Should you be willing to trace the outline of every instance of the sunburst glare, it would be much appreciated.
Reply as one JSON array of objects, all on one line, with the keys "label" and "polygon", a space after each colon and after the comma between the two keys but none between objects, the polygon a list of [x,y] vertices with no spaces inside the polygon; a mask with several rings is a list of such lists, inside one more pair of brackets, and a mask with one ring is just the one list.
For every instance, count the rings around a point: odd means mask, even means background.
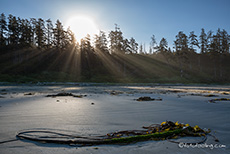
[{"label": "sunburst glare", "polygon": [[90,17],[84,16],[80,15],[82,16],[73,16],[67,20],[66,26],[70,27],[70,28],[73,32],[75,35],[77,41],[81,41],[79,40],[83,38],[88,34],[91,36],[98,33],[99,32],[98,27],[96,24]]}]

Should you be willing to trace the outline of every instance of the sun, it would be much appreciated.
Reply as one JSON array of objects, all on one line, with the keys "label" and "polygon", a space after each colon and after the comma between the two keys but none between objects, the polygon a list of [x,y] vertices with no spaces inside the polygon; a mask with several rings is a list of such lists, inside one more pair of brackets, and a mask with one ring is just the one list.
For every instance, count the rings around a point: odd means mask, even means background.
[{"label": "sun", "polygon": [[98,34],[99,30],[98,31],[98,27],[92,19],[88,17],[84,16],[76,16],[69,18],[66,23],[67,27],[71,27],[70,28],[73,32],[77,41],[80,42],[80,40],[86,36],[88,33],[91,36],[95,35],[93,34]]}]

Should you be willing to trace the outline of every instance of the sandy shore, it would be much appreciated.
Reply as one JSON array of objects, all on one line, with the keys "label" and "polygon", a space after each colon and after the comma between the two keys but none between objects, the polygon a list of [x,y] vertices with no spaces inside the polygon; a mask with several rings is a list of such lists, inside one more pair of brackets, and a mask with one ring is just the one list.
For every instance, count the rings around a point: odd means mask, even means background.
[{"label": "sandy shore", "polygon": [[[218,98],[230,98],[230,86],[185,86],[181,85],[161,86],[117,86],[95,85],[21,85],[5,85],[0,85],[0,142],[5,140],[14,139],[17,132],[21,130],[39,128],[54,129],[70,131],[76,132],[82,135],[102,135],[115,131],[139,129],[143,126],[148,126],[154,123],[160,123],[163,121],[170,120],[175,122],[188,123],[193,126],[197,125],[203,128],[210,128],[212,132],[221,142],[216,142],[210,136],[205,143],[210,147],[200,148],[196,147],[180,148],[178,144],[173,143],[166,141],[149,141],[126,145],[103,145],[95,146],[75,147],[67,145],[49,144],[25,141],[17,141],[0,144],[0,154],[27,154],[42,153],[46,154],[81,153],[128,153],[132,154],[139,153],[224,153],[230,153],[230,101],[216,101],[216,103],[211,103],[207,100]],[[76,95],[86,95],[82,98],[70,97],[44,97],[47,95],[56,94],[62,92],[70,92]],[[148,96],[154,98],[161,98],[163,101],[157,101],[139,102],[134,100],[142,96]],[[212,148],[211,145],[226,146],[221,148]],[[213,95],[213,97],[206,97]]]}]

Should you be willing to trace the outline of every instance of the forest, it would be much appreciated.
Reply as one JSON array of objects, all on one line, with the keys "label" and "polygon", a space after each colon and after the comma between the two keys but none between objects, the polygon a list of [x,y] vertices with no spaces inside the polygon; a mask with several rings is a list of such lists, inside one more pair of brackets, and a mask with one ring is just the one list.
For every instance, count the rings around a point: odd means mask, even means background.
[{"label": "forest", "polygon": [[207,32],[201,27],[201,34],[197,35],[192,31],[186,35],[183,31],[179,31],[175,38],[173,48],[168,47],[168,43],[166,38],[162,38],[157,43],[154,35],[150,33],[149,49],[146,49],[145,44],[139,44],[133,37],[129,38],[125,38],[120,28],[115,23],[115,28],[107,33],[102,31],[94,36],[87,35],[78,42],[75,40],[75,35],[70,28],[65,29],[60,20],[58,20],[53,24],[50,18],[45,20],[41,18],[35,19],[36,18],[24,19],[10,14],[7,18],[3,12],[0,17],[0,81],[3,82],[90,82],[120,82],[125,83],[129,82],[154,83],[230,83],[230,52],[229,48],[230,42],[230,36],[226,30],[218,28],[215,32],[211,30]]}]

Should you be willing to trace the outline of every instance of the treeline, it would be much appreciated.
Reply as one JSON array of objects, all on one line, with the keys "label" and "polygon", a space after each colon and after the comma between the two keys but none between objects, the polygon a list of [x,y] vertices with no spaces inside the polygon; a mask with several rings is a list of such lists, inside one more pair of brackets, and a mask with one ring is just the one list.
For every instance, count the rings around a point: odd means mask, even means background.
[{"label": "treeline", "polygon": [[49,48],[53,47],[62,48],[66,47],[68,45],[75,43],[74,36],[73,32],[69,29],[65,31],[62,24],[59,20],[56,21],[55,26],[53,25],[51,20],[50,19],[46,20],[40,19],[42,18],[37,19],[33,18],[29,19],[22,19],[18,17],[16,17],[10,14],[8,17],[8,22],[6,18],[6,17],[2,12],[0,19],[0,45],[3,47],[7,46],[24,47],[32,46],[40,48]]},{"label": "treeline", "polygon": [[[18,72],[33,73],[31,65],[25,66],[25,63],[30,62],[32,57],[40,57],[33,61],[33,63],[42,63],[36,66],[37,73],[45,71],[65,71],[65,69],[72,70],[67,73],[72,73],[78,76],[89,79],[95,76],[95,74],[106,75],[106,74],[113,75],[122,74],[120,77],[129,75],[142,78],[154,78],[153,75],[160,77],[165,74],[170,77],[167,73],[162,73],[162,70],[155,71],[151,69],[156,67],[152,65],[159,65],[159,67],[163,67],[166,72],[170,71],[174,72],[181,78],[193,78],[199,71],[201,79],[212,81],[222,81],[229,78],[229,53],[230,37],[226,30],[222,29],[218,29],[215,33],[212,30],[207,32],[202,28],[199,36],[192,31],[187,35],[182,31],[178,32],[175,38],[173,48],[168,47],[168,43],[166,38],[162,38],[158,43],[154,35],[151,36],[149,49],[146,49],[145,44],[138,44],[132,36],[130,39],[125,38],[120,28],[116,24],[114,30],[111,30],[107,37],[105,32],[101,31],[93,37],[89,35],[79,41],[81,42],[76,42],[75,35],[69,28],[65,30],[62,23],[58,20],[53,24],[51,20],[37,19],[33,18],[27,19],[23,19],[9,14],[7,18],[3,12],[0,17],[0,53],[2,60],[2,67],[10,64],[9,62],[13,62],[14,66],[10,67],[1,68],[0,73]],[[62,59],[58,63],[50,64],[51,59],[46,58],[51,56],[55,62],[56,58]],[[24,64],[21,68],[16,71],[19,64]],[[23,49],[33,52],[29,55]],[[8,62],[4,62],[4,56],[8,58]],[[47,51],[41,53],[37,51]],[[37,56],[35,52],[40,53]],[[138,66],[144,64],[146,66]],[[65,61],[66,64],[61,64]],[[64,69],[57,69],[61,67]],[[148,74],[145,76],[142,74]]]},{"label": "treeline", "polygon": [[[225,53],[229,53],[230,36],[226,30],[218,29],[216,33],[209,31],[206,34],[204,29],[202,27],[199,37],[192,31],[188,36],[181,31],[177,34],[173,49],[168,48],[168,43],[166,39],[167,38],[163,38],[157,43],[154,35],[151,37],[149,50],[146,51],[145,44],[138,44],[133,37],[129,39],[124,38],[122,32],[116,24],[115,30],[110,31],[108,37],[106,35],[102,30],[99,34],[95,34],[93,44],[94,44],[93,48],[101,49],[112,54],[118,52],[129,54],[130,53],[141,53],[150,54],[162,52],[178,52],[179,55],[182,52],[195,52],[203,54],[208,52],[212,53],[215,52],[219,54]],[[84,38],[78,43],[77,43],[73,33],[70,29],[64,30],[63,25],[58,19],[54,25],[50,19],[46,20],[40,18],[38,19],[33,18],[27,19],[22,19],[19,17],[14,16],[10,14],[7,18],[3,12],[0,17],[0,43],[1,47],[8,46],[13,46],[20,45],[24,47],[31,46],[35,46],[39,48],[50,48],[54,47],[63,49],[69,45],[74,45],[80,48],[88,47],[92,42],[90,36],[88,35]]]}]

